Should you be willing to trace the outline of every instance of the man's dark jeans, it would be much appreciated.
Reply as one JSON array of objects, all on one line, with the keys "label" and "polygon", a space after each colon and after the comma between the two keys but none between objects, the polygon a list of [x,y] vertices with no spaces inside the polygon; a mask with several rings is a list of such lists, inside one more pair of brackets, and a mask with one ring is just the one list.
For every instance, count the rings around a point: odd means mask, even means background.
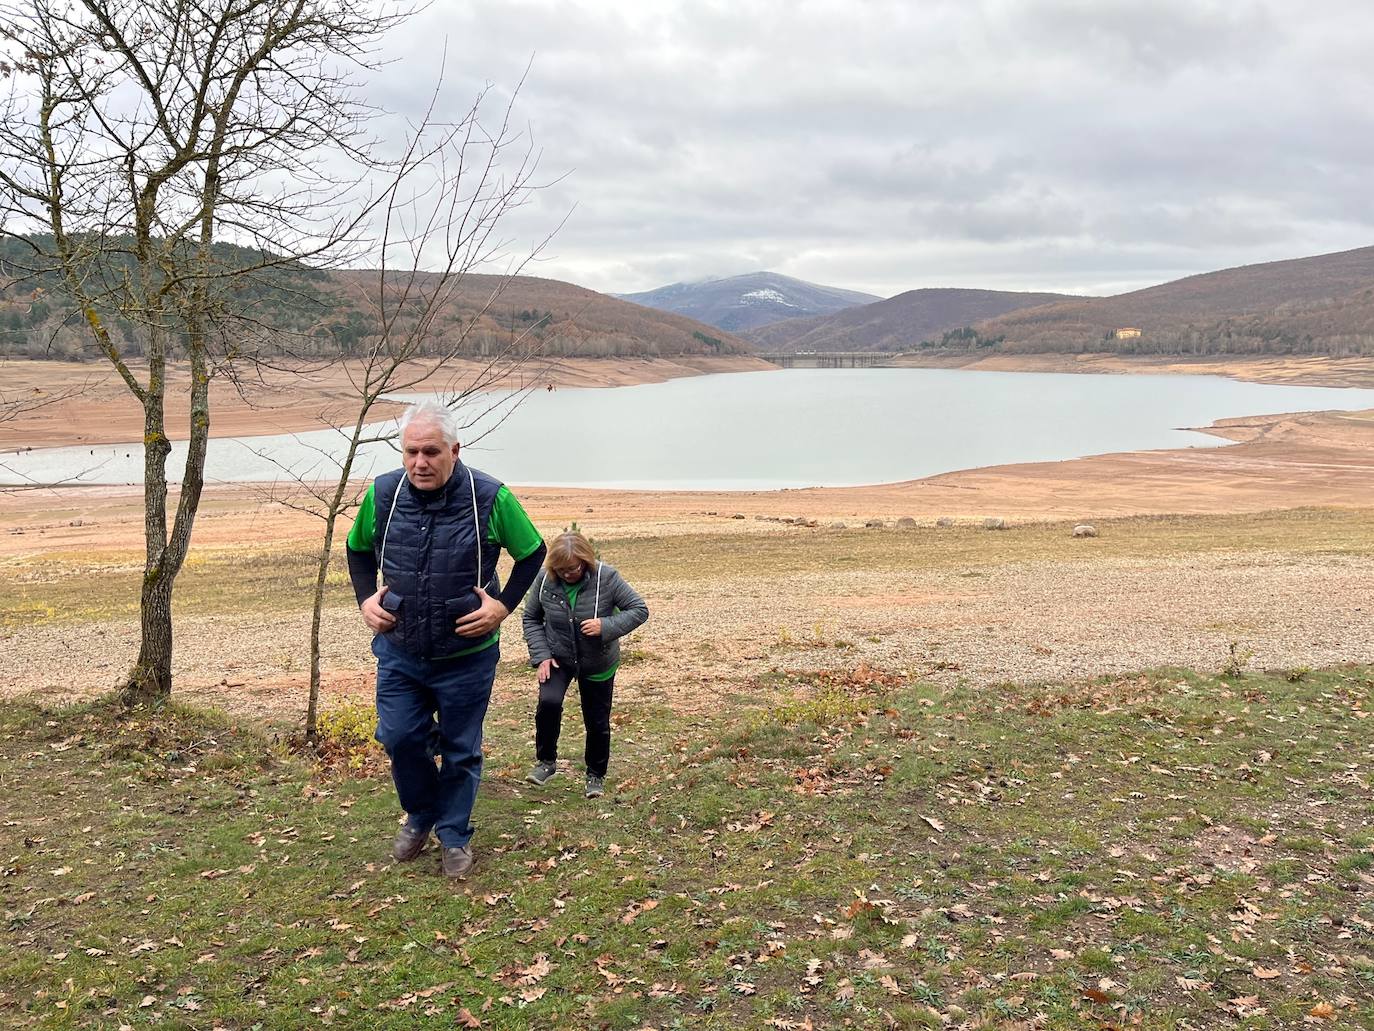
[{"label": "man's dark jeans", "polygon": [[[429,661],[415,658],[379,634],[372,643],[378,662],[376,703],[378,716],[376,736],[390,758],[398,798],[413,828],[423,831],[432,828],[444,847],[466,846],[474,833],[470,820],[481,778],[483,723],[489,702],[499,653],[499,645],[456,659]],[[442,760],[436,770],[435,754]]]},{"label": "man's dark jeans", "polygon": [[[585,762],[587,773],[602,777],[606,775],[610,753],[611,729],[610,716],[612,708],[614,677],[601,681],[592,681],[580,676],[578,680],[581,706],[586,733]],[[551,668],[549,679],[539,687],[539,699],[535,714],[536,734],[536,759],[542,762],[556,762],[564,699],[572,679],[572,673],[564,667]]]}]

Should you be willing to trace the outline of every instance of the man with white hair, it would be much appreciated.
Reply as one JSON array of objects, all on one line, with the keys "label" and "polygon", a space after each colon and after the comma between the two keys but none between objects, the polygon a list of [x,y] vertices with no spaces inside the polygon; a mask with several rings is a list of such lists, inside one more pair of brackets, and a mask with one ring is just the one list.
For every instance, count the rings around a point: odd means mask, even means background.
[{"label": "man with white hair", "polygon": [[[464,878],[473,865],[471,816],[482,771],[482,732],[499,654],[499,625],[515,609],[539,572],[547,549],[517,499],[499,480],[460,462],[456,422],[448,409],[431,401],[410,407],[400,419],[403,468],[379,476],[366,492],[347,540],[349,572],[365,624],[375,633],[372,649],[377,659],[377,738],[389,755],[398,798],[408,817],[393,844],[393,857],[402,862],[418,858],[433,832],[442,846],[442,870],[447,877]],[[507,585],[502,589],[495,567],[502,547],[516,560]]]}]

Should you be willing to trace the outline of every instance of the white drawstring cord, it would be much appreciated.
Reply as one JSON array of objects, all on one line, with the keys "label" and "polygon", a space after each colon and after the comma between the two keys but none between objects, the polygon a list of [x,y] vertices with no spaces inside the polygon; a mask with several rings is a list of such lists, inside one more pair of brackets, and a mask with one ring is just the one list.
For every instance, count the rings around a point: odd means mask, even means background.
[{"label": "white drawstring cord", "polygon": [[383,585],[386,585],[385,558],[386,546],[390,523],[396,507],[402,484],[398,482],[389,511],[385,526],[380,548],[379,571]]},{"label": "white drawstring cord", "polygon": [[474,531],[477,553],[477,564],[476,573],[477,585],[485,589],[486,585],[482,583],[482,553],[481,530],[475,488],[475,483],[472,471],[468,468],[474,523]]}]

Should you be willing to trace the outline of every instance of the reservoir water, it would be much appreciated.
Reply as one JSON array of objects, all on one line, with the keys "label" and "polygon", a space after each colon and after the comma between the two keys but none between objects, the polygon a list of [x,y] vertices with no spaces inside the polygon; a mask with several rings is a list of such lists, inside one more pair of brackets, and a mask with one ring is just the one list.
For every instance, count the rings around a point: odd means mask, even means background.
[{"label": "reservoir water", "polygon": [[[1263,385],[1205,376],[1043,374],[914,369],[794,370],[702,376],[642,386],[533,392],[498,426],[490,414],[465,431],[464,460],[516,485],[738,490],[893,482],[973,467],[1064,459],[1129,450],[1223,446],[1222,439],[1189,430],[1222,418],[1313,410],[1374,408],[1374,390]],[[321,454],[341,451],[336,434],[320,433],[213,440],[208,461],[208,482],[283,480],[283,464],[300,474],[328,477],[332,470]],[[133,443],[0,454],[0,482],[132,483],[141,481],[141,447]],[[356,471],[359,477],[400,465],[394,450],[374,444]],[[174,479],[185,454],[179,444],[168,467]]]}]

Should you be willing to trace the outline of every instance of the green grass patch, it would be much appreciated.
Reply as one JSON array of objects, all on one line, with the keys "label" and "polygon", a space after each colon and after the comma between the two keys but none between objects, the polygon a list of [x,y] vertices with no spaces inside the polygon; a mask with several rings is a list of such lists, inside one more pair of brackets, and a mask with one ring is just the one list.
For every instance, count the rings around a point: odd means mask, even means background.
[{"label": "green grass patch", "polygon": [[[537,789],[522,782],[530,730],[521,720],[491,719],[473,879],[456,886],[439,877],[434,853],[400,867],[387,856],[398,813],[386,770],[368,762],[318,764],[212,713],[179,708],[127,711],[108,703],[58,710],[0,707],[0,785],[7,802],[0,834],[0,1008],[14,1025],[46,1027],[525,1027],[692,1028],[1035,1026],[1039,1028],[1297,1026],[1329,1005],[1335,1026],[1374,1028],[1374,893],[1371,889],[1371,669],[1314,670],[1295,682],[1283,674],[1247,673],[1240,684],[1179,670],[1069,684],[977,690],[892,682],[874,671],[840,666],[797,685],[794,702],[685,718],[667,708],[638,708],[619,722],[608,797],[589,803],[571,776]],[[370,714],[362,707],[326,714],[327,737],[345,752],[369,748]]]}]

